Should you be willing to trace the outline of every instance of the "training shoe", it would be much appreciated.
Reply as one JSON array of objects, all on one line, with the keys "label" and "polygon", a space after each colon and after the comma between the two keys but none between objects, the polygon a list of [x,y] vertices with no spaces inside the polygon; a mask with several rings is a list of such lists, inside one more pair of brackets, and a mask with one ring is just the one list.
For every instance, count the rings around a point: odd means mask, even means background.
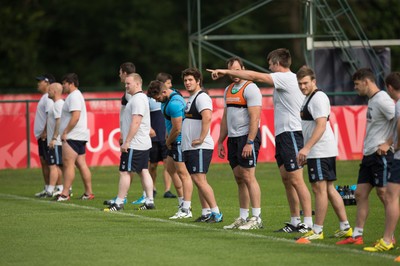
[{"label": "training shoe", "polygon": [[195,220],[193,221],[196,222],[207,222],[211,217],[211,213],[204,215],[202,215]]},{"label": "training shoe", "polygon": [[190,209],[188,210],[189,209],[180,208],[176,214],[175,215],[170,217],[169,219],[180,219],[184,218],[184,219],[188,218],[192,218],[192,213]]},{"label": "training shoe", "polygon": [[[103,202],[103,205],[109,205],[109,206],[115,203],[115,202],[117,198],[117,197],[112,198],[114,199],[107,200]],[[127,202],[127,197],[125,197],[123,203],[124,204],[128,203]]]},{"label": "training shoe", "polygon": [[93,200],[95,198],[94,194],[90,194],[88,195],[84,193],[79,199],[82,200]]},{"label": "training shoe", "polygon": [[120,211],[124,209],[124,205],[122,204],[118,204],[114,203],[112,204],[108,207],[103,210],[105,212],[113,212]]},{"label": "training shoe", "polygon": [[177,196],[172,193],[173,192],[168,191],[166,192],[165,192],[163,197],[166,198],[176,198]]},{"label": "training shoe", "polygon": [[58,202],[64,201],[68,201],[70,200],[70,196],[65,196],[61,194],[54,199]]},{"label": "training shoe", "polygon": [[343,230],[336,230],[333,236],[333,237],[338,238],[347,238],[352,236],[353,231],[351,227],[350,227],[348,228],[347,228]]},{"label": "training shoe", "polygon": [[387,244],[385,242],[382,237],[373,247],[364,247],[364,250],[367,251],[372,252],[376,252],[387,251],[393,249],[394,247],[393,243]]},{"label": "training shoe", "polygon": [[293,226],[291,223],[287,222],[286,222],[284,227],[278,230],[274,231],[275,232],[295,233],[301,232],[299,233],[306,233],[312,230],[311,229],[311,228],[307,226],[307,225],[303,223],[299,223],[297,226]]},{"label": "training shoe", "polygon": [[226,229],[236,229],[238,228],[246,223],[246,220],[241,218],[242,217],[238,217],[232,224],[224,226],[223,228]]},{"label": "training shoe", "polygon": [[36,197],[42,198],[47,192],[44,188],[43,190],[35,194],[35,198]]},{"label": "training shoe", "polygon": [[135,201],[134,201],[131,203],[137,205],[144,204],[145,203],[145,199],[146,200],[144,195],[143,194],[140,198]]},{"label": "training shoe", "polygon": [[262,221],[260,217],[253,216],[244,224],[238,227],[239,230],[245,230],[258,229],[262,229],[263,227]]},{"label": "training shoe", "polygon": [[[318,234],[316,233],[312,230],[308,232],[301,237],[302,238],[309,240],[320,240],[324,239],[323,231],[322,231],[319,233]],[[300,240],[299,242],[301,242],[300,237],[298,240]]]},{"label": "training shoe", "polygon": [[52,194],[53,197],[56,197],[62,193],[63,192],[59,189],[55,189]]},{"label": "training shoe", "polygon": [[155,205],[153,203],[149,203],[149,204],[144,203],[143,205],[136,209],[137,210],[150,210],[155,209]]},{"label": "training shoe", "polygon": [[205,222],[210,223],[218,223],[223,221],[223,214],[221,212],[219,213],[212,212],[211,215],[210,219],[209,219]]},{"label": "training shoe", "polygon": [[364,244],[363,239],[363,237],[362,236],[358,236],[354,238],[353,237],[349,237],[340,241],[336,242],[337,245],[342,245],[351,244],[358,245],[362,245]]}]

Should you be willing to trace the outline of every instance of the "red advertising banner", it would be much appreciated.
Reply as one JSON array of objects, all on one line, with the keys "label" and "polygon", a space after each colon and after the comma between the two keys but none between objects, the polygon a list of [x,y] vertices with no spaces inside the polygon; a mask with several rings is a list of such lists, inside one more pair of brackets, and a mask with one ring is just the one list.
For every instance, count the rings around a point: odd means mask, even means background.
[{"label": "red advertising banner", "polygon": [[[37,148],[37,143],[33,133],[33,125],[37,102],[0,102],[0,159],[0,169],[11,168],[21,168],[28,167],[28,151],[30,154],[30,167],[39,167],[40,163]],[[120,100],[103,100],[98,98],[119,98],[122,93],[84,93],[85,98],[98,99],[86,101],[87,106],[90,135],[90,140],[87,145],[87,161],[90,166],[118,165],[120,153],[118,141],[119,137],[119,118]],[[339,153],[338,160],[344,160],[361,159],[366,123],[367,106],[334,106],[331,113],[330,122],[336,137]],[[264,97],[261,119],[261,127],[262,145],[259,155],[259,162],[274,162],[275,147],[274,134],[274,123],[272,101],[271,97]],[[211,133],[216,145],[219,134],[221,120],[223,112],[223,98],[213,98],[213,105],[214,109],[211,127]],[[0,100],[38,100],[40,95],[19,96],[12,97],[1,97]],[[218,158],[215,148],[212,161],[216,163],[228,162]],[[29,147],[27,132],[29,132]]]}]

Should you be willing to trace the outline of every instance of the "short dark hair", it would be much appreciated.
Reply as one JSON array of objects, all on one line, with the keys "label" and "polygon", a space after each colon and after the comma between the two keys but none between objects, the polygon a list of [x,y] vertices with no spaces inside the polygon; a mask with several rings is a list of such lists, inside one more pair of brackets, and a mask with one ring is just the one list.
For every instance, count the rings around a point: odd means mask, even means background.
[{"label": "short dark hair", "polygon": [[359,80],[363,80],[368,79],[373,82],[375,82],[375,77],[371,69],[369,68],[362,68],[360,69],[359,69],[353,74],[352,79],[354,81]]},{"label": "short dark hair", "polygon": [[147,92],[147,96],[153,98],[156,96],[160,95],[161,91],[166,88],[164,82],[157,80],[153,80],[153,82],[152,80],[148,86]]},{"label": "short dark hair", "polygon": [[165,83],[168,79],[172,81],[172,75],[169,74],[164,72],[161,72],[157,74],[156,79],[157,80],[162,82]]},{"label": "short dark hair", "polygon": [[394,90],[399,91],[400,91],[400,72],[392,72],[387,76],[385,80],[386,86],[392,86]]},{"label": "short dark hair", "polygon": [[278,63],[282,66],[286,68],[288,68],[290,67],[292,62],[291,57],[290,51],[288,49],[284,48],[280,48],[270,52],[267,57],[267,61],[269,62],[270,61],[274,64],[278,64]]},{"label": "short dark hair", "polygon": [[315,78],[315,74],[313,70],[309,67],[307,66],[303,66],[297,71],[296,76],[298,80],[302,79],[307,76],[310,76],[311,80],[314,80]]},{"label": "short dark hair", "polygon": [[201,87],[202,85],[202,75],[200,71],[196,68],[188,68],[184,70],[183,70],[181,75],[182,79],[183,80],[185,76],[189,76],[190,75],[194,77],[197,82],[198,80]]},{"label": "short dark hair", "polygon": [[136,72],[136,68],[134,64],[131,62],[126,62],[122,64],[121,64],[120,68],[122,72],[126,72],[127,74],[131,74]]},{"label": "short dark hair", "polygon": [[236,60],[238,62],[242,69],[244,68],[244,64],[241,58],[236,56],[229,58],[226,60],[226,64],[229,68]]},{"label": "short dark hair", "polygon": [[69,84],[73,84],[76,86],[74,87],[79,87],[79,82],[78,75],[75,73],[68,73],[63,76],[61,81],[64,82],[71,83]]}]

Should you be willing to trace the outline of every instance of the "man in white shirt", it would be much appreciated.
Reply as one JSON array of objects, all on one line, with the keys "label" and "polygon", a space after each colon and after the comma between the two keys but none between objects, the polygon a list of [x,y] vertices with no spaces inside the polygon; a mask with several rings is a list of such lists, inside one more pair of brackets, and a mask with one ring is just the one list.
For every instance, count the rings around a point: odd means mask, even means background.
[{"label": "man in white shirt", "polygon": [[46,109],[51,107],[53,105],[53,101],[48,98],[48,88],[51,83],[55,82],[54,77],[50,74],[45,74],[40,76],[36,77],[37,82],[37,88],[40,93],[43,94],[37,106],[34,123],[34,134],[38,144],[38,152],[40,160],[41,167],[45,185],[43,190],[35,194],[36,197],[47,197],[48,195],[46,191],[48,189],[49,181],[49,176],[50,172],[49,167],[46,160],[48,149],[46,137],[46,122],[47,118],[46,113]]},{"label": "man in white shirt", "polygon": [[130,187],[133,176],[135,172],[141,177],[141,184],[146,193],[146,198],[144,204],[137,210],[150,210],[155,208],[153,194],[153,184],[152,179],[148,170],[148,160],[151,146],[150,129],[150,112],[148,99],[142,90],[142,79],[139,74],[134,73],[128,75],[125,79],[126,92],[131,96],[123,112],[121,127],[123,138],[123,143],[121,146],[121,154],[119,170],[120,176],[118,193],[116,201],[103,210],[107,212],[121,211],[124,207],[124,201]]},{"label": "man in white shirt", "polygon": [[348,244],[363,245],[363,230],[369,211],[369,205],[368,201],[369,195],[374,187],[380,200],[384,203],[386,186],[393,159],[393,151],[392,142],[393,130],[395,122],[395,105],[393,101],[387,93],[379,89],[375,82],[375,78],[373,72],[369,69],[363,68],[358,70],[353,74],[353,78],[355,89],[360,96],[366,96],[369,98],[368,103],[366,133],[364,141],[363,156],[360,166],[357,184],[357,188],[355,194],[357,205],[357,211],[356,224],[352,236],[344,240],[337,242],[338,245]]},{"label": "man in white shirt", "polygon": [[64,185],[62,193],[58,196],[57,201],[66,201],[70,199],[69,192],[75,177],[75,165],[77,166],[80,172],[84,185],[85,193],[79,198],[82,200],[94,200],[94,195],[92,192],[91,172],[86,163],[86,148],[85,146],[89,138],[87,122],[87,112],[84,98],[81,92],[78,88],[79,82],[77,74],[73,73],[67,73],[62,79],[63,92],[68,94],[63,106],[60,124],[60,132],[62,144],[63,169]]}]

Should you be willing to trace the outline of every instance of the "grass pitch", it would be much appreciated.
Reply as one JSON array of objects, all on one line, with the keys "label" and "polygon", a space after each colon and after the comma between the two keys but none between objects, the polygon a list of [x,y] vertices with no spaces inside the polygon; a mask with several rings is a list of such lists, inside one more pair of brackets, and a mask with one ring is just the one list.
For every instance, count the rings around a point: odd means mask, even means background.
[{"label": "grass pitch", "polygon": [[[92,168],[93,188],[96,198],[92,201],[81,201],[77,198],[83,193],[82,183],[77,173],[73,188],[74,196],[71,201],[58,203],[47,199],[38,199],[32,196],[42,188],[42,181],[40,169],[0,170],[0,265],[146,265],[355,265],[397,265],[392,260],[400,254],[398,249],[384,253],[372,253],[364,252],[361,246],[335,246],[337,239],[329,238],[338,227],[338,221],[331,208],[329,208],[324,227],[325,239],[306,245],[295,244],[294,238],[301,234],[274,233],[273,231],[281,228],[290,217],[284,189],[276,165],[272,163],[260,163],[257,167],[257,176],[262,190],[262,216],[265,229],[242,232],[237,230],[223,230],[223,226],[232,222],[239,214],[237,195],[237,187],[228,164],[216,164],[211,166],[208,179],[214,190],[220,208],[224,215],[224,222],[216,224],[194,223],[193,221],[201,212],[196,188],[192,198],[193,219],[174,221],[167,219],[177,211],[177,199],[162,199],[163,189],[160,166],[157,188],[159,192],[155,200],[156,210],[146,211],[134,211],[135,205],[128,203],[124,211],[116,213],[103,213],[103,201],[116,196],[118,183],[118,167],[100,167]],[[365,227],[364,240],[367,246],[382,236],[384,227],[384,210],[376,195],[374,190],[370,197],[370,214]],[[356,184],[359,161],[337,161],[338,185],[347,185]],[[141,196],[141,186],[136,175],[128,196],[130,202]],[[352,227],[355,222],[356,206],[347,206],[346,210]]]}]

